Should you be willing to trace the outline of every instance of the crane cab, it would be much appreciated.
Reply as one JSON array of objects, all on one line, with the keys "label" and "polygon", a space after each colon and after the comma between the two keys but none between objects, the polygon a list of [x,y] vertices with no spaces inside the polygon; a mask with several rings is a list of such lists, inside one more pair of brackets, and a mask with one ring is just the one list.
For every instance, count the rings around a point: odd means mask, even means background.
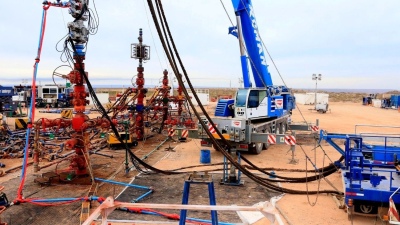
[{"label": "crane cab", "polygon": [[234,107],[234,117],[238,119],[248,119],[252,120],[256,119],[273,118],[280,117],[287,114],[291,112],[294,107],[294,100],[289,92],[283,92],[282,89],[277,88],[273,87],[267,88],[261,88],[239,89],[236,94],[236,97]]}]

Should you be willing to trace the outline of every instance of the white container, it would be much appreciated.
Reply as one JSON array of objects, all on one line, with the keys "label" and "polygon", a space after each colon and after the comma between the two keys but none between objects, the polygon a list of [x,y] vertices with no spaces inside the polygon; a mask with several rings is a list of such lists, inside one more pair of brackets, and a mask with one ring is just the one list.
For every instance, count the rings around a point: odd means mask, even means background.
[{"label": "white container", "polygon": [[[96,95],[101,104],[104,105],[108,103],[109,101],[109,93],[96,93]],[[93,106],[93,101],[90,96],[89,98],[86,99],[90,99],[90,101],[89,105]]]},{"label": "white container", "polygon": [[[328,104],[329,102],[329,94],[325,93],[317,93],[317,103],[320,104]],[[307,104],[311,105],[315,104],[315,93],[306,93],[306,99],[305,104]]]},{"label": "white container", "polygon": [[307,105],[311,105],[315,104],[315,93],[306,93],[305,96],[306,94],[305,104]]},{"label": "white container", "polygon": [[[202,105],[205,106],[209,105],[209,89],[195,89],[195,91]],[[193,96],[193,92],[192,94],[191,91],[188,90],[188,93],[191,98],[194,105],[197,106],[198,104],[196,100]]]},{"label": "white container", "polygon": [[329,103],[329,94],[323,93],[317,93],[317,103],[325,104]]},{"label": "white container", "polygon": [[372,106],[374,107],[378,107],[379,109],[382,105],[382,100],[380,99],[372,99]]},{"label": "white container", "polygon": [[294,93],[295,99],[296,99],[296,103],[299,104],[305,105],[306,99],[306,95],[301,93]]}]

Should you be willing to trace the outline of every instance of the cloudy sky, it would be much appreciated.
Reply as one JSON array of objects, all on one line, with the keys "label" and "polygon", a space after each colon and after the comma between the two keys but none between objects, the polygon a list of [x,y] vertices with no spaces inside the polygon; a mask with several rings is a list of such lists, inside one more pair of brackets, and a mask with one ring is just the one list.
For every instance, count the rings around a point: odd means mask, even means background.
[{"label": "cloudy sky", "polygon": [[[322,79],[318,84],[319,88],[400,89],[400,23],[400,0],[278,0],[252,0],[261,36],[287,85],[294,88],[314,88],[315,84],[311,77],[313,73],[322,74]],[[230,23],[220,0],[164,0],[163,3],[168,22],[187,71],[196,86],[212,86],[239,87],[238,82],[241,72],[237,39],[227,34]],[[168,64],[165,58],[145,0],[123,0],[105,1],[95,1],[100,19],[100,26],[97,34],[90,37],[86,59],[86,69],[93,84],[102,85],[129,86],[132,78],[136,73],[137,61],[130,58],[130,44],[137,42],[139,27],[144,29],[144,43],[151,46],[151,60],[144,64],[146,83],[150,85],[157,85],[164,69],[168,69]],[[30,0],[28,1],[2,1],[2,12],[0,16],[0,85],[12,85],[21,83],[24,78],[31,82],[34,61],[37,51],[42,9],[42,0]],[[67,33],[66,24],[73,20],[66,9],[50,8],[41,60],[39,65],[38,80],[42,83],[49,83],[54,69],[63,64],[60,60],[60,54],[55,48],[58,41]],[[269,69],[275,84],[284,83],[268,58]],[[222,0],[231,18],[235,15],[230,0]],[[66,83],[57,78],[57,83]],[[94,7],[92,0],[89,6]]]}]

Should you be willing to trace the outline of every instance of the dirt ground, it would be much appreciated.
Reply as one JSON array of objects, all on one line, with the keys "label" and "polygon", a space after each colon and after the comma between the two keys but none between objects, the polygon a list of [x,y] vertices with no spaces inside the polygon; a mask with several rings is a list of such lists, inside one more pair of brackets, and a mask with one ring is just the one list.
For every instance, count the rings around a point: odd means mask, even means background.
[{"label": "dirt ground", "polygon": [[[399,112],[395,110],[389,110],[364,106],[359,103],[332,102],[330,106],[330,111],[325,114],[321,114],[311,110],[314,106],[298,105],[299,110],[294,110],[292,121],[297,122],[305,121],[312,122],[319,120],[320,128],[330,132],[345,133],[375,132],[382,131],[399,134],[400,130],[383,128],[368,128],[364,126],[354,126],[360,124],[400,126]],[[317,224],[322,225],[335,224],[385,224],[375,217],[354,216],[352,223],[348,219],[347,213],[342,209],[338,208],[331,195],[324,194],[314,195],[296,195],[286,194],[278,201],[277,205],[285,224]],[[306,173],[283,172],[278,169],[313,169],[312,163],[319,168],[325,166],[339,158],[340,154],[330,146],[323,144],[321,148],[314,149],[314,142],[307,142],[297,146],[293,156],[288,146],[282,145],[272,145],[259,155],[244,154],[248,159],[258,166],[271,168],[276,174],[284,176],[303,177]],[[3,221],[13,224],[79,224],[80,202],[65,206],[49,207],[45,208],[24,204],[11,207],[2,214]],[[176,142],[167,142],[146,159],[148,163],[162,170],[170,170],[187,166],[200,165],[200,149],[208,149],[201,146],[198,140],[189,139],[186,143]],[[246,177],[242,177],[245,185],[236,187],[217,184],[222,176],[221,172],[214,172],[213,177],[215,185],[217,205],[252,205],[263,201],[267,201],[272,197],[280,194],[261,187]],[[153,187],[155,192],[140,202],[163,203],[180,203],[182,199],[182,191],[186,175],[147,175],[141,174],[132,182],[136,184]],[[97,155],[91,156],[95,177],[110,179],[125,182],[132,180],[137,173],[132,171],[126,176],[124,172],[124,150],[103,150],[102,153],[113,155],[113,159]],[[64,184],[57,184],[41,187],[32,181],[36,176],[30,167],[28,171],[28,178],[24,190],[25,197],[49,198],[85,196],[88,190],[88,185]],[[299,190],[342,190],[342,184],[340,171],[331,175],[324,180],[298,184],[280,183],[284,187]],[[117,196],[119,200],[130,201],[140,194],[131,189],[118,196],[122,187],[103,183],[98,192],[97,196]],[[17,169],[0,178],[1,185],[5,186],[5,192],[10,200],[14,200],[20,177],[20,170]],[[207,187],[200,185],[192,185],[190,195],[189,204],[208,204]],[[145,144],[141,144],[133,150],[139,157],[143,157],[156,148],[161,141],[166,140],[162,135],[147,140]],[[159,221],[163,218],[154,216],[146,217],[124,212],[113,212],[109,218],[142,220],[142,219]],[[219,220],[226,222],[239,222],[238,217],[233,213],[219,213]],[[6,170],[21,163],[21,159],[0,159],[7,166],[1,170]],[[223,159],[221,153],[211,149],[211,163],[221,163]],[[189,216],[209,219],[209,212],[189,212]],[[221,165],[210,167],[197,167],[189,170],[199,170],[221,168]],[[164,151],[170,145],[176,151]],[[53,166],[39,172],[55,170]],[[36,117],[44,116],[48,117],[55,116],[37,114]],[[67,161],[58,167],[68,166]],[[210,105],[208,109],[212,111],[214,106]],[[296,163],[290,163],[294,156]],[[306,159],[306,155],[310,158],[311,162]],[[99,205],[95,202],[93,208]],[[180,213],[175,210],[170,213]],[[9,117],[9,123],[13,123]]]}]

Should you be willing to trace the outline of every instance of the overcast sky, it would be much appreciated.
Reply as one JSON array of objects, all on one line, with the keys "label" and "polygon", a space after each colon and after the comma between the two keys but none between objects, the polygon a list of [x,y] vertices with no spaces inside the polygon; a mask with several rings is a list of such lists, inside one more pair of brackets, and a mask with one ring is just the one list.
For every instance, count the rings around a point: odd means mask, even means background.
[{"label": "overcast sky", "polygon": [[[261,36],[287,85],[294,88],[314,88],[315,84],[311,77],[313,73],[322,74],[322,79],[317,86],[321,88],[354,88],[400,89],[400,0],[394,0],[268,0],[252,0]],[[238,82],[241,72],[237,39],[228,33],[228,28],[231,24],[219,0],[164,0],[163,3],[168,22],[185,67],[194,84],[200,86],[209,85],[230,87],[239,87]],[[99,33],[90,37],[85,63],[90,79],[94,85],[118,85],[127,87],[136,73],[137,61],[130,58],[130,44],[137,42],[139,28],[143,28],[144,36],[144,43],[151,46],[151,60],[144,64],[146,84],[157,85],[167,64],[145,0],[121,0],[107,1],[95,1],[100,19]],[[31,82],[34,61],[37,51],[42,9],[42,0],[30,0],[28,1],[2,1],[2,12],[0,16],[0,85],[12,85],[21,83],[24,78]],[[60,60],[60,53],[55,50],[55,44],[67,33],[66,24],[73,20],[67,9],[53,8],[48,9],[48,18],[41,60],[39,65],[38,80],[42,83],[49,83],[53,70],[63,64]],[[269,58],[267,59],[274,84],[283,84]],[[233,7],[230,0],[222,0],[230,16],[234,17]],[[58,83],[66,83],[58,79]]]}]

